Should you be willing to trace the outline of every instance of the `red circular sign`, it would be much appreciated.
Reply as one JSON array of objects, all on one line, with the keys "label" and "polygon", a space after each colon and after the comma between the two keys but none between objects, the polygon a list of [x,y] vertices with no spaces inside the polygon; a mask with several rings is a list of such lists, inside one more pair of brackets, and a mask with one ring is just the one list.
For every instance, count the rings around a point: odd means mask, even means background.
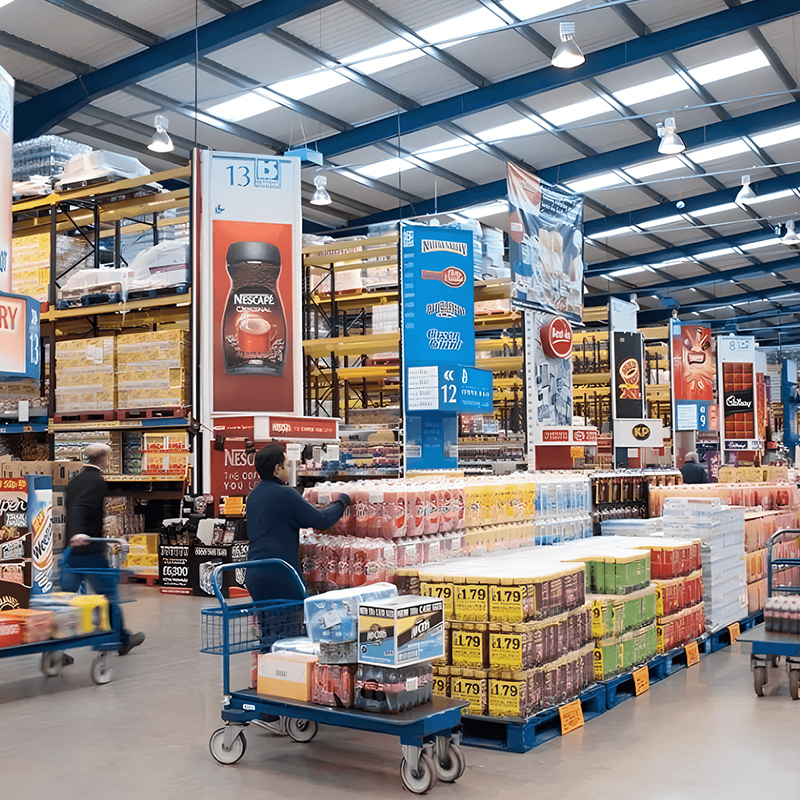
[{"label": "red circular sign", "polygon": [[573,336],[570,324],[564,318],[556,317],[552,321],[542,328],[540,332],[542,347],[546,356],[563,359],[572,357],[573,347]]}]

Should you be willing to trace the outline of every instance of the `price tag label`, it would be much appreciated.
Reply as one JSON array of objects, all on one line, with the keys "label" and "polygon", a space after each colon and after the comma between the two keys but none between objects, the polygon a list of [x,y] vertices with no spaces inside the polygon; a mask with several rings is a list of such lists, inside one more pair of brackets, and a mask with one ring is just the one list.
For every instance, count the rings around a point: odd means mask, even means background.
[{"label": "price tag label", "polygon": [[584,726],[584,718],[580,700],[576,700],[563,706],[559,707],[559,711],[561,726],[561,734],[565,735],[579,728]]},{"label": "price tag label", "polygon": [[699,663],[700,657],[698,643],[695,641],[685,646],[685,650],[687,659],[687,666],[691,666]]},{"label": "price tag label", "polygon": [[491,617],[493,621],[501,622],[522,623],[525,618],[525,609],[526,587],[520,586],[511,586],[491,585],[490,592]]},{"label": "price tag label", "polygon": [[486,633],[479,631],[470,631],[454,630],[452,634],[451,657],[453,665],[476,668],[484,668],[485,664],[485,641]]},{"label": "price tag label", "polygon": [[509,717],[523,717],[524,696],[525,684],[520,681],[489,680],[489,711],[492,716]]},{"label": "price tag label", "polygon": [[648,691],[649,689],[649,670],[647,666],[642,667],[633,671],[632,675],[634,681],[635,695],[638,696]]},{"label": "price tag label", "polygon": [[452,619],[454,614],[453,584],[449,583],[440,583],[421,583],[421,592],[423,596],[434,597],[442,600],[444,605],[444,611],[445,619]]},{"label": "price tag label", "polygon": [[728,632],[729,630],[731,644],[734,644],[738,639],[741,633],[740,627],[740,623],[736,622],[728,626]]},{"label": "price tag label", "polygon": [[488,621],[488,591],[486,586],[471,584],[465,584],[455,586],[454,616],[457,620],[468,621]]},{"label": "price tag label", "polygon": [[489,656],[491,668],[523,670],[523,660],[522,633],[511,633],[490,633]]}]

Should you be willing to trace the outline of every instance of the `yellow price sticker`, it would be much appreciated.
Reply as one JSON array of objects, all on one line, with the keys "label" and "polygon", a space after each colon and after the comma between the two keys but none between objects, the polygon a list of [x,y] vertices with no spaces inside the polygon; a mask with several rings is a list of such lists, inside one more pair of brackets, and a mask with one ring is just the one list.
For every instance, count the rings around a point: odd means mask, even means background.
[{"label": "yellow price sticker", "polygon": [[741,633],[740,625],[739,621],[727,626],[728,632],[729,630],[731,644],[734,644],[738,639]]},{"label": "yellow price sticker", "polygon": [[687,666],[691,666],[699,663],[700,657],[698,643],[695,641],[686,645],[685,649],[687,660]]},{"label": "yellow price sticker", "polygon": [[580,700],[576,700],[559,707],[559,711],[561,726],[561,734],[565,735],[579,728],[584,726],[584,718]]},{"label": "yellow price sticker", "polygon": [[649,689],[649,670],[647,666],[644,666],[632,672],[634,683],[635,695],[638,696],[648,691]]}]

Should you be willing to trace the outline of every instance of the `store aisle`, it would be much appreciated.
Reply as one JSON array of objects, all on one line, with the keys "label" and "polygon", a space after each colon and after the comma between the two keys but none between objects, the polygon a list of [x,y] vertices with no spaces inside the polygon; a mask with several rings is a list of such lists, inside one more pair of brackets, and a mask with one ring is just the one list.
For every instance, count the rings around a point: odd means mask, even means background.
[{"label": "store aisle", "polygon": [[[46,680],[38,672],[38,659],[0,660],[0,769],[3,796],[19,799],[52,796],[70,800],[87,796],[86,779],[91,778],[94,793],[120,800],[150,798],[166,800],[248,793],[252,797],[290,797],[295,800],[409,797],[400,787],[398,769],[400,754],[397,740],[323,728],[313,743],[304,746],[251,729],[246,755],[236,767],[218,766],[207,749],[208,735],[219,724],[220,660],[198,653],[200,598],[161,597],[154,589],[141,588],[136,605],[128,607],[132,627],[147,630],[146,645],[124,658],[113,657],[114,681],[100,688],[89,679],[89,651],[79,651],[66,677]],[[624,704],[588,723],[585,729],[545,745],[523,756],[467,748],[468,770],[456,786],[438,784],[430,797],[469,799],[539,797],[623,800],[695,798],[737,800],[765,794],[797,797],[796,740],[800,703],[791,704],[785,685],[780,696],[756,699],[743,645],[703,658],[699,666],[653,686],[649,694]]]}]

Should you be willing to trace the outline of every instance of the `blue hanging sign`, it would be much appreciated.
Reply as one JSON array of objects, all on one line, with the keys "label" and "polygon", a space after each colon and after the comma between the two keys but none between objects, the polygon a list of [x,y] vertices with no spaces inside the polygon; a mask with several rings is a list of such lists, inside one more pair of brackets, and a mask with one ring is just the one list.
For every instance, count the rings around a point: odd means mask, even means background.
[{"label": "blue hanging sign", "polygon": [[26,296],[0,292],[0,378],[27,378],[38,379],[40,375],[40,303],[34,299]]}]

